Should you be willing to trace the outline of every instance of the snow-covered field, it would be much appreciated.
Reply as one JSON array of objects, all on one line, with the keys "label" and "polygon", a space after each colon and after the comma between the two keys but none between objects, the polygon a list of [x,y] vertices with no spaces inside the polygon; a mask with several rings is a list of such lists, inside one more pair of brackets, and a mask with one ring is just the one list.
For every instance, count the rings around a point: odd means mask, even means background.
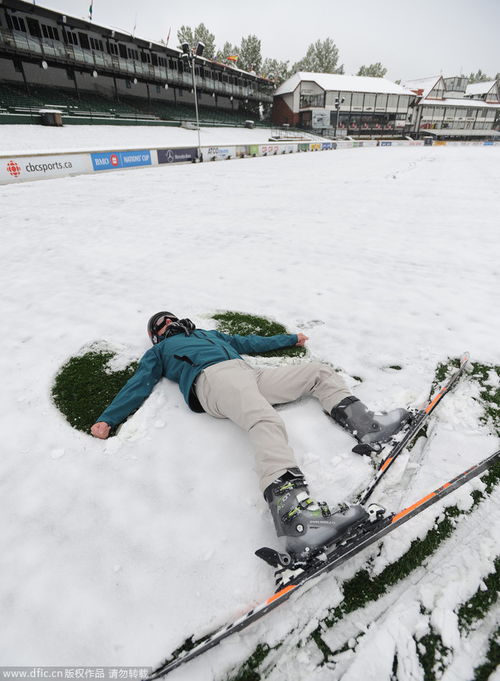
[{"label": "snow-covered field", "polygon": [[[211,629],[269,596],[274,589],[272,570],[252,555],[257,547],[276,544],[272,524],[258,487],[250,446],[236,425],[189,412],[177,387],[164,380],[115,438],[101,442],[71,428],[51,402],[50,391],[55,374],[68,358],[95,340],[113,344],[123,364],[147,350],[146,319],[158,309],[168,309],[212,329],[211,313],[226,309],[266,315],[309,335],[309,356],[341,368],[357,395],[377,410],[424,401],[437,364],[468,349],[475,361],[499,364],[499,249],[500,149],[486,147],[357,149],[353,150],[118,172],[0,187],[2,326],[1,376],[2,452],[0,463],[2,538],[0,558],[1,663],[5,665],[154,666],[192,633]],[[432,611],[432,624],[456,655],[444,681],[468,681],[494,625],[485,620],[486,633],[461,644],[452,610],[474,593],[493,565],[499,529],[498,494],[483,503],[432,558],[380,601],[350,616],[328,635],[349,639],[366,632],[355,651],[334,670],[318,666],[318,653],[309,642],[298,653],[293,643],[307,635],[329,607],[342,600],[341,584],[361,567],[368,554],[363,554],[247,631],[172,674],[172,679],[221,679],[250,654],[259,642],[275,643],[295,629],[279,652],[271,680],[389,681],[395,652],[406,662],[400,679],[421,679],[413,639],[426,625],[419,604]],[[395,507],[407,505],[498,448],[498,441],[481,422],[476,385],[465,382],[441,407],[433,436],[404,499],[397,484],[398,467],[373,500]],[[280,408],[291,440],[314,495],[334,503],[346,498],[371,475],[369,462],[351,453],[352,439],[330,421],[315,402],[306,400]],[[441,507],[435,506],[387,538],[373,569],[380,571],[430,528]],[[55,149],[54,130],[14,129],[0,149]],[[87,139],[72,140],[69,126],[67,148],[100,147],[101,128],[87,128]],[[156,129],[127,130],[127,144],[143,146]],[[467,506],[471,486],[445,500]]]},{"label": "snow-covered field", "polygon": [[[52,153],[87,150],[92,151],[100,149],[155,148],[165,146],[197,146],[198,141],[197,131],[179,127],[157,126],[110,126],[106,125],[84,126],[67,125],[61,128],[46,128],[41,130],[37,125],[0,126],[0,156],[3,152],[15,154],[42,152]],[[212,127],[200,129],[200,141],[202,146],[240,144],[262,144],[268,142],[274,131],[270,128],[257,128],[253,129],[239,128]]]}]

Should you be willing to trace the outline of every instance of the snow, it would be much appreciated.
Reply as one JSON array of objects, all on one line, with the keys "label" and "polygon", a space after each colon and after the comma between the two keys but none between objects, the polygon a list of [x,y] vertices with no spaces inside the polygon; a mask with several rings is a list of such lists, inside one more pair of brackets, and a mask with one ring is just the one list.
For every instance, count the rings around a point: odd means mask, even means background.
[{"label": "snow", "polygon": [[[175,146],[198,146],[197,131],[179,127],[161,126],[66,125],[60,128],[50,127],[43,129],[35,125],[2,125],[0,129],[0,156],[4,154],[51,153],[109,150],[155,148]],[[275,131],[269,128],[260,128],[249,129],[245,128],[205,127],[200,129],[200,141],[202,146],[214,145],[255,144],[267,143]]]},{"label": "snow", "polygon": [[315,81],[324,91],[361,92],[406,95],[414,95],[410,90],[385,78],[377,77],[336,74],[308,72],[298,72],[290,78],[282,83],[276,91],[275,95],[287,94],[294,91],[301,82]]},{"label": "snow", "polygon": [[[498,364],[498,199],[500,149],[488,147],[399,147],[388,150],[375,148],[116,172],[0,187],[3,244],[1,270],[3,336],[1,353],[3,442],[0,472],[3,549],[0,555],[0,605],[4,621],[2,663],[6,665],[98,665],[153,666],[193,633],[203,634],[267,598],[273,592],[273,572],[252,554],[257,547],[276,544],[273,527],[257,483],[250,445],[236,425],[189,412],[177,387],[164,380],[115,438],[101,442],[71,428],[50,400],[53,377],[68,358],[98,342],[118,348],[118,368],[148,349],[144,323],[156,309],[169,309],[205,328],[215,326],[209,315],[227,309],[267,315],[309,336],[309,356],[341,368],[354,392],[375,409],[423,403],[437,364],[468,349],[474,361]],[[430,622],[420,612],[420,603],[432,610],[432,624],[457,654],[447,680],[466,681],[494,624],[485,620],[471,638],[459,640],[452,608],[472,595],[492,567],[499,528],[498,493],[483,503],[433,557],[380,600],[348,616],[331,634],[353,644],[335,669],[318,667],[318,653],[306,636],[329,608],[342,600],[342,583],[366,563],[363,553],[252,627],[171,675],[173,680],[222,678],[262,642],[287,641],[273,656],[280,661],[268,679],[360,679],[369,668],[374,680],[389,681],[395,649],[404,661],[404,678],[423,678],[416,664],[414,636],[423,634]],[[406,456],[396,463],[373,501],[400,503],[399,475],[410,475],[411,489],[402,500],[406,506],[498,448],[498,441],[481,422],[475,385],[465,383],[440,407],[431,438],[419,453],[422,464],[413,472]],[[351,454],[352,439],[331,422],[312,399],[279,408],[300,463],[307,474],[313,496],[335,503],[347,498],[372,474],[368,460]],[[0,147],[21,150],[149,146],[156,135],[183,137],[189,130],[66,128],[59,130],[12,126]],[[477,480],[388,536],[373,569],[379,571],[402,554],[413,538],[424,535],[447,504],[466,501]],[[220,143],[247,142],[249,131],[241,129]],[[215,140],[220,130],[202,131]],[[293,642],[304,642],[298,654]]]}]

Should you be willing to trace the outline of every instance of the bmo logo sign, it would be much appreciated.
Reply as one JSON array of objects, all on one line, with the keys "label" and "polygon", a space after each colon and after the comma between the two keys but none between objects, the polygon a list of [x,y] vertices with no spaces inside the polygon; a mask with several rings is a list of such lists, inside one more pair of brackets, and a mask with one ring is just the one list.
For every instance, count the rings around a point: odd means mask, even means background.
[{"label": "bmo logo sign", "polygon": [[117,168],[126,168],[130,167],[151,165],[151,154],[149,150],[140,150],[129,152],[106,152],[92,153],[91,157],[93,169],[95,171],[116,169]]}]

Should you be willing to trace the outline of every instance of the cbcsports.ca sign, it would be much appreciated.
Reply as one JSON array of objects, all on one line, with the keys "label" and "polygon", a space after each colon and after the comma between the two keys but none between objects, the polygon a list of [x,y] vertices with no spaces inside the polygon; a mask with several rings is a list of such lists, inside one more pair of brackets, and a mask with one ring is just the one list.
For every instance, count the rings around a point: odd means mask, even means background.
[{"label": "cbcsports.ca sign", "polygon": [[0,160],[0,183],[26,181],[65,176],[84,173],[90,170],[88,158],[87,154],[69,154],[65,156],[39,156],[27,157],[5,158]]}]

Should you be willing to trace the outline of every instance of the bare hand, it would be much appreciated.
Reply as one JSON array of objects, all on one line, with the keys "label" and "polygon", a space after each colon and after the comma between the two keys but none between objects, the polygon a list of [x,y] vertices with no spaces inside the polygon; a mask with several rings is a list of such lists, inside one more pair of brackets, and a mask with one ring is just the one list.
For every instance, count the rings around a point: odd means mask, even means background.
[{"label": "bare hand", "polygon": [[304,346],[307,340],[309,340],[309,337],[302,333],[298,333],[297,335],[298,337],[298,341],[296,344],[296,346]]},{"label": "bare hand", "polygon": [[109,435],[111,429],[110,425],[105,422],[96,422],[91,428],[91,434],[95,437],[101,439],[106,439]]}]

